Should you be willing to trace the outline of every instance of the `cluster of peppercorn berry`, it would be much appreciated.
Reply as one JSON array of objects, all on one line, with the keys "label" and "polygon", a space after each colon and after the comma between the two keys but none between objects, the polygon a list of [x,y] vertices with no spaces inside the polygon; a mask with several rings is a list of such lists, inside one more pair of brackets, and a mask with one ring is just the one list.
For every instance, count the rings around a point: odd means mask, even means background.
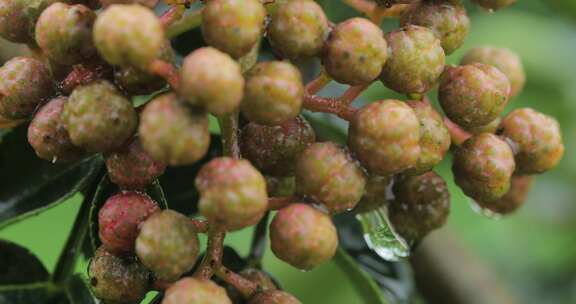
[{"label": "cluster of peppercorn berry", "polygon": [[[510,98],[519,94],[526,79],[518,56],[506,49],[483,47],[470,50],[458,66],[445,66],[445,57],[461,47],[471,26],[465,9],[459,0],[391,1],[344,1],[367,15],[332,24],[315,1],[209,0],[189,16],[183,13],[192,1],[183,6],[176,3],[160,18],[151,10],[159,0],[38,1],[0,0],[0,37],[31,46],[34,56],[13,58],[0,69],[0,120],[14,124],[31,119],[27,138],[39,157],[54,162],[74,161],[94,152],[104,155],[109,177],[122,191],[110,197],[98,212],[100,246],[90,264],[89,271],[94,294],[107,303],[137,303],[152,288],[166,289],[163,303],[232,303],[226,290],[210,280],[215,275],[236,289],[248,303],[300,303],[295,297],[279,289],[263,271],[252,269],[235,274],[221,264],[224,234],[258,224],[270,210],[278,210],[269,226],[272,251],[280,259],[299,269],[309,270],[333,258],[339,242],[332,215],[348,211],[357,213],[384,212],[396,232],[411,244],[445,223],[451,205],[445,180],[432,170],[453,146],[453,170],[456,184],[483,208],[502,215],[514,211],[524,202],[534,176],[557,166],[564,151],[559,125],[553,118],[528,108],[517,109],[500,118]],[[208,114],[219,117],[226,156],[211,159],[196,176],[195,185],[200,194],[198,218],[190,218],[172,210],[163,210],[143,191],[170,166],[192,165],[204,156],[210,144]],[[167,31],[179,18],[200,16],[203,37],[209,46],[196,49],[176,69]],[[336,114],[350,122],[346,147],[330,142],[317,142],[313,128],[301,114],[303,109]],[[378,80],[396,92],[408,95],[408,100],[378,100],[356,110],[350,105],[367,86]],[[324,67],[319,77],[305,85],[295,61],[303,58],[318,58]],[[341,97],[329,99],[315,94],[332,80],[351,86]],[[279,59],[256,63],[259,45],[265,35]],[[133,107],[131,96],[151,93],[170,87],[141,108]],[[385,15],[399,17],[401,27],[384,35],[379,25]],[[472,0],[485,9],[496,10],[512,4],[515,0]],[[437,86],[444,116],[429,103],[426,94]],[[199,233],[208,233],[209,243],[200,262]],[[248,123],[238,126],[239,112]]]}]

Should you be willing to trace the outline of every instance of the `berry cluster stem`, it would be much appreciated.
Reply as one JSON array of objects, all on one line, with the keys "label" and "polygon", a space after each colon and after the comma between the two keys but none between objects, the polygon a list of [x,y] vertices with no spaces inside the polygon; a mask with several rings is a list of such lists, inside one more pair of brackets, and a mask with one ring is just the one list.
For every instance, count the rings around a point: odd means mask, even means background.
[{"label": "berry cluster stem", "polygon": [[294,202],[297,198],[293,196],[285,196],[283,197],[270,197],[268,200],[268,209],[271,210],[278,210],[283,208]]},{"label": "berry cluster stem", "polygon": [[217,269],[222,266],[223,247],[225,236],[225,232],[219,228],[215,227],[211,227],[208,236],[208,242],[206,251],[203,259],[200,265],[193,276],[203,279],[210,279],[214,273],[215,269]]},{"label": "berry cluster stem", "polygon": [[222,142],[224,155],[227,155],[234,158],[238,159],[240,158],[239,137],[239,113],[236,109],[234,112],[218,117],[218,121],[221,129]]},{"label": "berry cluster stem", "polygon": [[353,117],[357,109],[352,108],[348,104],[342,103],[340,99],[336,98],[328,98],[315,95],[310,95],[306,94],[304,97],[303,107],[313,112],[318,112],[331,113],[336,115],[340,117],[345,120],[350,121]]},{"label": "berry cluster stem", "polygon": [[311,95],[316,94],[332,81],[330,77],[323,68],[320,73],[317,77],[306,84],[305,91],[309,94]]},{"label": "berry cluster stem", "polygon": [[353,103],[362,93],[363,92],[369,87],[369,84],[362,84],[364,85],[350,86],[339,98],[340,102],[343,104],[349,105]]},{"label": "berry cluster stem", "polygon": [[176,22],[183,17],[185,11],[185,7],[184,6],[176,5],[177,6],[172,6],[162,14],[159,18],[160,22],[165,29],[169,27],[172,24]]},{"label": "berry cluster stem", "polygon": [[448,117],[444,117],[444,122],[450,134],[452,141],[452,143],[459,146],[460,145],[465,141],[472,136],[470,133],[463,129],[458,125],[450,120]]},{"label": "berry cluster stem", "polygon": [[250,298],[258,289],[258,285],[255,283],[245,278],[238,274],[231,271],[224,266],[221,265],[215,269],[215,274],[221,279],[227,283],[232,286],[241,293],[244,298]]},{"label": "berry cluster stem", "polygon": [[390,17],[392,18],[399,17],[404,11],[408,6],[407,3],[411,3],[408,1],[398,1],[402,2],[388,7],[386,6],[379,5],[375,2],[366,0],[343,0],[346,4],[369,17],[375,24],[380,24],[385,17]]},{"label": "berry cluster stem", "polygon": [[198,219],[192,219],[192,224],[195,226],[198,233],[207,233],[209,230],[209,225],[207,221]]},{"label": "berry cluster stem", "polygon": [[181,81],[179,73],[174,65],[166,61],[160,59],[156,59],[151,63],[149,67],[149,71],[153,74],[157,75],[165,79],[172,88],[173,90],[178,91]]}]

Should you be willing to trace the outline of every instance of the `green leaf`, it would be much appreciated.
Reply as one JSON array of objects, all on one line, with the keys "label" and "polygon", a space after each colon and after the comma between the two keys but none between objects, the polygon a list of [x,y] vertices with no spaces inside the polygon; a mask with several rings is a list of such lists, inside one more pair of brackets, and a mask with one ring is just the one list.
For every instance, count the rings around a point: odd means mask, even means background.
[{"label": "green leaf", "polygon": [[3,240],[0,240],[0,285],[11,285],[35,283],[45,281],[49,279],[49,273],[39,259],[27,249],[15,243]]},{"label": "green leaf", "polygon": [[63,201],[78,191],[82,190],[93,181],[103,163],[100,156],[93,156],[77,162],[68,164],[52,164],[47,161],[39,159],[27,142],[27,126],[20,126],[4,136],[0,146],[0,205],[0,228],[27,217],[41,212]]},{"label": "green leaf", "polygon": [[82,276],[78,274],[69,279],[68,284],[67,283],[66,293],[70,304],[94,304],[99,303],[95,299],[91,292],[87,283],[82,277]]},{"label": "green leaf", "polygon": [[61,290],[54,285],[48,282],[41,283],[21,285],[0,286],[0,303],[5,304],[49,304],[59,304],[68,303],[66,296]]}]

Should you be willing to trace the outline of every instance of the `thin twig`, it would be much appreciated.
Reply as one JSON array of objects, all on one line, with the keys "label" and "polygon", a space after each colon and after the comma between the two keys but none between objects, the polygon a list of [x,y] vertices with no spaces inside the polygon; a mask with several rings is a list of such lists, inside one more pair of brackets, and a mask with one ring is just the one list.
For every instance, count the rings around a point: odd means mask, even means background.
[{"label": "thin twig", "polygon": [[346,104],[341,103],[339,99],[332,98],[328,98],[315,95],[305,95],[303,105],[304,108],[313,112],[319,112],[330,113],[334,114],[347,121],[351,121],[356,111],[355,109]]},{"label": "thin twig", "polygon": [[452,143],[459,146],[460,145],[465,141],[472,136],[471,134],[462,128],[458,125],[451,121],[448,117],[444,117],[444,123],[446,126],[451,136]]},{"label": "thin twig", "polygon": [[322,69],[319,75],[314,79],[306,84],[305,90],[308,94],[312,95],[316,94],[332,81],[331,77],[326,73],[324,69]]},{"label": "thin twig", "polygon": [[271,210],[279,210],[283,208],[296,201],[296,197],[292,196],[286,196],[282,197],[270,197],[268,200],[268,209]]},{"label": "thin twig", "polygon": [[165,79],[172,88],[173,90],[178,91],[181,81],[179,73],[174,65],[166,61],[160,59],[156,59],[150,64],[149,69],[150,73],[157,75]]},{"label": "thin twig", "polygon": [[243,277],[242,276],[231,271],[221,264],[219,267],[215,268],[215,274],[221,279],[233,287],[240,292],[245,299],[248,299],[258,291],[258,284],[255,283]]},{"label": "thin twig", "polygon": [[223,148],[223,154],[237,159],[241,157],[240,153],[239,142],[239,113],[237,109],[231,113],[223,115],[218,117],[218,121],[220,126],[221,132],[221,137]]},{"label": "thin twig", "polygon": [[207,248],[203,259],[199,267],[194,274],[195,277],[205,279],[210,279],[214,273],[214,270],[221,266],[222,261],[223,249],[223,245],[225,236],[225,232],[219,228],[216,227],[212,228],[212,226],[210,231],[209,231]]},{"label": "thin twig", "polygon": [[364,84],[362,85],[352,86],[350,87],[338,98],[342,104],[350,105],[354,101],[368,88],[370,84]]}]

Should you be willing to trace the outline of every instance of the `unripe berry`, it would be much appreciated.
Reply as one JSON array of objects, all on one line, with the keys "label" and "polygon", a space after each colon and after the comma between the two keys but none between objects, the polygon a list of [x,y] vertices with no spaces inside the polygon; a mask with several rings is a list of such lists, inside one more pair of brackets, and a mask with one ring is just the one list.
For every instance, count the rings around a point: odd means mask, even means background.
[{"label": "unripe berry", "polygon": [[35,44],[34,35],[35,26],[38,18],[44,9],[59,0],[37,0],[33,1],[29,0],[0,0],[0,36],[5,39],[17,43],[25,43],[33,45]]},{"label": "unripe berry", "polygon": [[137,115],[130,101],[119,92],[113,85],[106,81],[100,81],[84,86],[79,87],[74,90],[64,108],[62,119],[73,143],[77,146],[81,147],[90,152],[106,152],[120,147],[135,131],[138,121]]},{"label": "unripe berry", "polygon": [[408,101],[407,103],[415,112],[420,122],[420,147],[421,151],[417,162],[414,168],[410,169],[408,173],[415,175],[421,174],[430,170],[442,161],[450,146],[451,140],[450,134],[443,121],[442,117],[428,102],[414,101]]},{"label": "unripe berry", "polygon": [[168,93],[159,96],[147,104],[141,115],[141,120],[139,128],[139,136],[145,151],[150,154],[153,158],[166,164],[175,166],[191,164],[202,158],[208,150],[210,143],[210,136],[208,128],[208,118],[206,113],[195,111],[187,107],[177,99],[176,95]]},{"label": "unripe berry", "polygon": [[98,214],[99,236],[103,246],[107,251],[117,255],[124,255],[133,254],[136,239],[138,235],[140,225],[152,214],[161,210],[154,201],[146,195],[136,192],[122,192],[109,198],[100,210]]},{"label": "unripe berry", "polygon": [[322,204],[332,213],[339,213],[354,208],[361,198],[364,192],[366,182],[364,173],[356,161],[351,157],[349,153],[334,143],[329,142],[312,144],[301,153],[297,160],[296,167],[296,181],[297,193],[311,198]]},{"label": "unripe berry", "polygon": [[36,59],[27,57],[15,57],[4,64],[0,69],[0,115],[8,119],[21,119],[29,117],[42,102],[53,94],[54,90],[54,85],[47,67],[40,61]]},{"label": "unripe berry", "polygon": [[104,59],[111,64],[122,66],[133,66],[141,69],[146,70],[148,66],[156,57],[165,41],[163,28],[159,20],[150,9],[140,5],[126,5],[116,4],[108,7],[98,16],[94,26],[94,42],[98,50]]},{"label": "unripe berry", "polygon": [[384,100],[371,103],[358,110],[351,122],[348,137],[348,145],[355,156],[370,173],[384,176],[399,173],[416,165],[420,155],[420,122],[414,110],[405,103],[397,100]]},{"label": "unripe berry", "polygon": [[384,85],[391,89],[400,93],[409,94],[421,94],[430,90],[436,83],[441,74],[444,69],[445,61],[445,54],[440,41],[431,30],[425,27],[413,25],[409,25],[400,29],[387,33],[386,38],[389,48],[389,59],[383,69],[380,78]]},{"label": "unripe berry", "polygon": [[209,280],[204,280],[190,277],[186,277],[178,281],[167,289],[162,304],[232,304],[231,300],[227,296],[225,289],[219,286],[215,283]]},{"label": "unripe berry", "polygon": [[223,157],[214,159],[202,167],[196,178],[196,187],[200,193],[199,210],[201,214],[207,218],[209,222],[228,230],[237,230],[258,223],[266,211],[268,199],[265,179],[248,161]]},{"label": "unripe berry", "polygon": [[516,3],[517,0],[472,0],[472,2],[486,9],[491,10],[498,10],[505,7],[509,6],[515,3]]},{"label": "unripe berry", "polygon": [[159,0],[99,0],[102,6],[106,7],[111,5],[114,4],[138,4],[151,8],[153,8],[158,4]]},{"label": "unripe berry", "polygon": [[182,81],[180,95],[188,102],[192,105],[202,107],[212,114],[221,115],[231,112],[237,108],[242,100],[244,92],[244,79],[239,64],[226,54],[212,47],[205,47],[196,50],[185,58],[180,72]]},{"label": "unripe berry", "polygon": [[141,226],[141,230],[136,240],[136,252],[141,261],[146,267],[154,272],[159,279],[167,281],[175,281],[183,274],[192,269],[197,259],[199,251],[199,241],[196,229],[191,220],[185,216],[177,212],[170,210],[165,210],[151,215]]},{"label": "unripe berry", "polygon": [[165,166],[163,163],[155,160],[143,149],[139,139],[135,138],[119,149],[105,156],[105,162],[110,180],[124,190],[143,190],[165,171]]},{"label": "unripe berry", "polygon": [[434,172],[427,172],[422,175],[416,176],[405,177],[396,182],[393,188],[396,199],[389,204],[389,217],[396,231],[409,242],[413,242],[421,239],[430,232],[441,227],[445,224],[450,211],[450,195],[445,181],[439,175]]},{"label": "unripe berry", "polygon": [[202,14],[202,31],[204,39],[209,45],[229,54],[234,58],[237,59],[248,53],[256,44],[263,34],[266,11],[260,0],[212,0],[207,2]]},{"label": "unripe berry", "polygon": [[65,162],[75,160],[79,158],[83,155],[83,151],[72,144],[68,134],[62,123],[61,118],[64,106],[67,101],[67,97],[59,97],[52,100],[45,105],[37,112],[29,126],[28,131],[28,141],[34,149],[38,157],[47,160],[54,162]]},{"label": "unripe berry", "polygon": [[484,209],[499,215],[506,215],[514,212],[524,204],[526,200],[533,183],[533,176],[525,175],[516,175],[512,177],[510,189],[504,196],[497,200],[489,202],[477,201],[476,202],[480,207]]},{"label": "unripe berry", "polygon": [[244,99],[241,105],[242,114],[249,120],[258,124],[271,125],[277,125],[294,118],[299,114],[303,100],[304,88],[301,75],[298,69],[288,62],[274,61],[268,62],[261,62],[255,65],[246,75],[246,83]]},{"label": "unripe berry", "polygon": [[270,23],[268,26],[267,36],[271,44],[275,51],[285,57],[292,59],[311,57],[318,55],[322,49],[325,37],[328,33],[329,27],[327,18],[321,6],[314,1],[306,0],[297,0],[279,4],[278,8],[272,15]]},{"label": "unripe berry", "polygon": [[485,125],[491,122],[499,116],[508,102],[510,94],[510,84],[507,77],[495,67],[484,64],[477,63],[463,66],[448,67],[442,78],[439,89],[439,101],[446,115],[455,123],[465,128],[472,128]]},{"label": "unripe berry", "polygon": [[529,108],[520,108],[509,113],[502,121],[500,134],[511,141],[516,153],[515,158],[517,172],[521,174],[533,174],[542,173],[555,167],[560,161],[564,153],[564,147],[560,127],[557,121],[553,118]]},{"label": "unripe berry", "polygon": [[459,0],[432,0],[413,3],[405,13],[401,16],[400,23],[402,27],[410,24],[422,26],[429,28],[434,32],[439,39],[446,55],[451,54],[462,45],[470,29],[470,22],[465,9],[462,5]]},{"label": "unripe berry", "polygon": [[519,56],[508,48],[482,47],[478,47],[470,50],[465,54],[461,61],[462,65],[477,63],[481,63],[494,66],[506,75],[510,82],[511,88],[511,96],[517,96],[522,90],[526,81],[526,77],[522,62]]},{"label": "unripe berry", "polygon": [[384,65],[388,58],[386,41],[380,28],[370,21],[363,18],[352,18],[338,24],[331,32],[328,39],[325,44],[322,61],[327,73],[335,80],[342,83],[352,85],[368,84],[375,80],[381,72]]},{"label": "unripe berry", "polygon": [[484,133],[472,137],[464,142],[462,146],[455,152],[452,169],[455,179],[456,184],[461,188],[466,195],[476,200],[490,202],[495,200],[507,193],[510,187],[510,180],[515,168],[514,156],[510,147],[505,141],[492,134]]},{"label": "unripe berry", "polygon": [[267,291],[261,292],[252,297],[248,303],[249,304],[302,304],[297,298],[290,294],[286,292],[278,290],[271,290]]},{"label": "unripe berry", "polygon": [[388,204],[392,194],[391,189],[392,184],[393,186],[393,180],[391,177],[372,175],[367,178],[366,186],[365,191],[360,201],[354,209],[354,212],[359,213],[366,213],[380,208]]},{"label": "unripe berry", "polygon": [[45,10],[40,16],[36,25],[35,37],[38,44],[46,56],[52,60],[62,64],[74,64],[90,58],[95,55],[96,51],[92,39],[92,27],[97,15],[85,5],[69,5],[62,3],[54,3]]},{"label": "unripe berry", "polygon": [[308,205],[300,203],[295,203],[279,211],[274,218],[270,226],[270,231],[271,247],[276,257],[297,268],[305,270],[309,270],[331,259],[336,252],[338,244],[338,238],[336,229],[329,216]]},{"label": "unripe berry", "polygon": [[129,258],[125,259],[115,256],[108,252],[101,246],[95,253],[95,255],[90,261],[88,270],[89,274],[91,289],[96,297],[107,302],[116,303],[139,303],[144,297],[150,286],[151,277],[151,273],[135,260]]},{"label": "unripe berry", "polygon": [[308,122],[302,116],[298,116],[287,121],[280,125],[274,126],[266,126],[253,123],[249,123],[242,129],[240,145],[243,157],[247,158],[253,165],[265,174],[276,176],[290,176],[294,174],[296,159],[305,148],[316,140],[314,131]]}]

